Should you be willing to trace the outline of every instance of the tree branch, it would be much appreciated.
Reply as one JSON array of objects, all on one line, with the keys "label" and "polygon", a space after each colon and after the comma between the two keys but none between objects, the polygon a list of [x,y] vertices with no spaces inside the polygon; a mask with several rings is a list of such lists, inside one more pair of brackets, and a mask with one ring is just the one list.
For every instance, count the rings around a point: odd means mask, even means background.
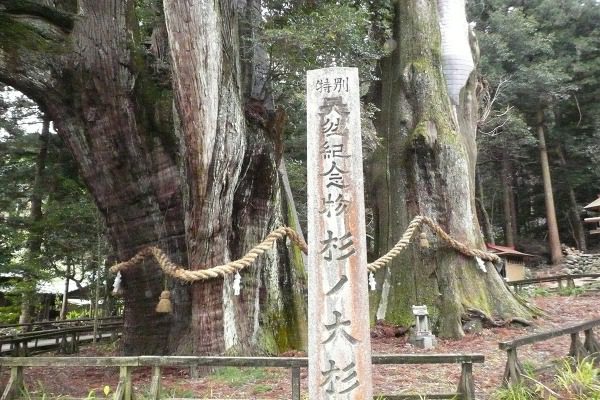
[{"label": "tree branch", "polygon": [[0,10],[3,10],[6,14],[21,15],[27,15],[42,18],[47,22],[61,28],[64,32],[69,32],[73,29],[74,23],[74,15],[59,11],[54,8],[45,6],[36,2],[27,0],[0,0]]}]

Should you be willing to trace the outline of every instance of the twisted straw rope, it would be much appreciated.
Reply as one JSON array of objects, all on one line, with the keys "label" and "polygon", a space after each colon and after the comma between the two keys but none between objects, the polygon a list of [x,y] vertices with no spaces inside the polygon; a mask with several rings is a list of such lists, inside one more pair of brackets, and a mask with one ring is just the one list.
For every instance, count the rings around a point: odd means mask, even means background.
[{"label": "twisted straw rope", "polygon": [[148,247],[143,249],[129,260],[115,265],[110,268],[111,273],[116,273],[128,269],[136,265],[148,256],[153,256],[163,271],[167,274],[173,277],[189,283],[201,280],[205,280],[232,274],[249,266],[255,261],[257,257],[271,249],[276,240],[284,238],[286,236],[301,249],[305,253],[309,252],[307,245],[298,233],[291,228],[287,227],[280,227],[268,235],[263,241],[248,252],[243,258],[221,265],[206,269],[190,270],[184,268],[171,262],[167,256],[158,247]]},{"label": "twisted straw rope", "polygon": [[477,249],[473,249],[458,241],[449,236],[443,229],[430,218],[423,216],[415,216],[408,226],[403,235],[396,245],[380,258],[367,265],[368,271],[374,272],[388,264],[406,248],[410,242],[416,231],[421,225],[425,224],[429,226],[435,234],[457,251],[467,256],[474,257],[478,257],[483,260],[495,263],[501,261],[497,255]]},{"label": "twisted straw rope", "polygon": [[[258,256],[271,249],[276,240],[281,239],[286,236],[301,249],[304,253],[308,253],[308,246],[298,233],[288,227],[281,227],[270,233],[259,245],[249,251],[243,258],[221,265],[206,269],[189,270],[170,261],[168,257],[157,247],[148,247],[143,249],[128,261],[118,263],[109,269],[113,274],[133,267],[148,257],[153,256],[163,271],[173,277],[189,283],[201,280],[207,280],[232,274],[249,266],[255,261]],[[388,264],[407,247],[419,227],[424,224],[428,225],[432,230],[436,234],[453,248],[466,256],[477,257],[486,261],[497,262],[501,260],[497,255],[477,249],[472,249],[450,237],[445,231],[430,218],[422,216],[416,216],[409,225],[401,238],[395,246],[384,255],[366,266],[369,271],[374,272]]]}]

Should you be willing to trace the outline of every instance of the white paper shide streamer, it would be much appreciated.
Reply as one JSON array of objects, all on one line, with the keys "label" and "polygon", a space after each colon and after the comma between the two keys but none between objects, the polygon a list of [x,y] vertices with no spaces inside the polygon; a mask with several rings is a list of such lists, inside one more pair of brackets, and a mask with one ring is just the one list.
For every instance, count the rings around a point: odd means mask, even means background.
[{"label": "white paper shide streamer", "polygon": [[113,296],[118,296],[122,294],[122,290],[121,283],[122,279],[121,272],[119,271],[116,276],[113,285],[113,290],[112,292]]},{"label": "white paper shide streamer", "polygon": [[477,264],[481,271],[486,273],[487,271],[487,270],[486,266],[484,262],[481,258],[477,257],[475,257]]},{"label": "white paper shide streamer", "polygon": [[377,288],[377,283],[375,279],[374,274],[371,272],[369,272],[368,277],[368,283],[371,291],[375,291]]},{"label": "white paper shide streamer", "polygon": [[474,64],[469,43],[469,29],[466,18],[465,4],[465,0],[439,0],[438,5],[439,21],[442,40],[442,65],[443,71],[447,84],[448,93],[453,104],[458,106],[460,91],[465,85],[470,75],[474,68]]},{"label": "white paper shide streamer", "polygon": [[239,296],[240,295],[241,285],[241,275],[237,271],[235,275],[234,277],[233,286],[234,294],[235,296]]}]

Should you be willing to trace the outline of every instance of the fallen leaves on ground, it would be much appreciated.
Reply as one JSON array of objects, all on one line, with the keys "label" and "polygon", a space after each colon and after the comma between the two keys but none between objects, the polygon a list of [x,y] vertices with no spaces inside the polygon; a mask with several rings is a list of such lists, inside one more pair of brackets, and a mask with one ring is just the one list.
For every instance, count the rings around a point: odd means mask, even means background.
[{"label": "fallen leaves on ground", "polygon": [[[536,320],[533,327],[514,326],[493,328],[467,334],[462,340],[449,340],[439,339],[436,348],[432,350],[417,349],[409,343],[406,335],[399,337],[400,331],[390,325],[380,324],[374,330],[372,341],[373,352],[379,354],[436,353],[480,353],[485,355],[485,364],[475,364],[473,368],[477,399],[489,399],[494,390],[500,386],[507,355],[498,348],[498,343],[536,332],[569,325],[600,317],[599,294],[587,294],[576,297],[548,296],[531,299],[533,303],[548,314]],[[166,398],[180,397],[231,399],[290,399],[290,372],[286,369],[264,368],[261,373],[242,372],[235,374],[219,373],[191,379],[188,369],[164,368],[162,382]],[[114,392],[118,381],[118,368],[25,368],[25,381],[30,393],[45,393],[51,397],[63,396],[86,397],[94,390],[96,398],[103,398],[106,385]],[[392,394],[404,391],[424,393],[455,392],[460,376],[460,365],[374,365],[373,381],[375,394]],[[538,368],[553,359],[565,356],[569,352],[570,337],[566,335],[561,337],[519,348],[519,361]],[[135,368],[133,374],[134,392],[143,393],[148,390],[151,374],[150,368]],[[100,356],[117,355],[105,346],[88,346],[83,348],[79,356]],[[0,388],[5,387],[10,371],[3,369],[0,373]],[[307,371],[302,369],[302,393],[307,393]],[[303,356],[302,352],[291,352],[286,356]]]}]

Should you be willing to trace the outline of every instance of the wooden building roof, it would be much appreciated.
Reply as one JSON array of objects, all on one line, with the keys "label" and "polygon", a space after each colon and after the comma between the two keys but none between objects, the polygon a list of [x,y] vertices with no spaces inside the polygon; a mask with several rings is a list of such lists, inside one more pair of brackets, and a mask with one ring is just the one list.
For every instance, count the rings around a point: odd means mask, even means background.
[{"label": "wooden building roof", "polygon": [[584,207],[584,209],[589,210],[591,210],[600,211],[600,195],[598,198],[589,204]]},{"label": "wooden building roof", "polygon": [[491,252],[500,256],[505,256],[517,258],[536,257],[536,256],[531,254],[520,252],[516,250],[512,247],[498,245],[492,244],[486,244],[486,246]]}]

